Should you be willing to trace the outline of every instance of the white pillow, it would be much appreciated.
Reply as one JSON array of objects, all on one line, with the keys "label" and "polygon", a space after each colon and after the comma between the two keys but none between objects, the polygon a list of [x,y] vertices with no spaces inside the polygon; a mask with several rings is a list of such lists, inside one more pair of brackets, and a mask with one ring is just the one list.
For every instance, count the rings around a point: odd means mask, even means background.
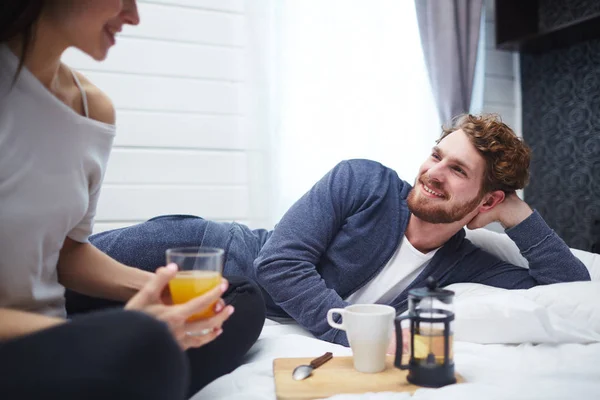
[{"label": "white pillow", "polygon": [[[487,229],[479,229],[473,230],[465,229],[466,236],[472,243],[505,261],[521,267],[528,268],[528,262],[520,253],[519,249],[508,235],[491,231]],[[571,248],[571,252],[585,264],[591,276],[592,281],[600,281],[600,255],[585,251]]]},{"label": "white pillow", "polygon": [[455,305],[456,320],[454,325],[455,340],[486,344],[499,343],[587,343],[600,341],[600,282],[572,282],[538,286],[527,290],[510,290],[470,283],[460,283],[446,287],[456,292]]},{"label": "white pillow", "polygon": [[495,232],[485,229],[477,229],[473,230],[465,229],[466,237],[468,239],[474,244],[503,260],[512,264],[526,268],[528,268],[528,262],[521,254],[517,246],[508,235]]},{"label": "white pillow", "polygon": [[577,257],[585,264],[589,271],[591,276],[591,281],[600,281],[600,254],[597,254],[576,249],[571,249],[571,252]]}]

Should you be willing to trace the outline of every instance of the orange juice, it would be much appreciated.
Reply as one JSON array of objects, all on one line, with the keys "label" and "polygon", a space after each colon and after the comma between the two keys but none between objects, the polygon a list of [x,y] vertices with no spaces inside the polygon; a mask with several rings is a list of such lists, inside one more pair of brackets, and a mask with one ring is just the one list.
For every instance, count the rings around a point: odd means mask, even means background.
[{"label": "orange juice", "polygon": [[[181,304],[205,293],[217,286],[221,281],[221,274],[216,271],[209,271],[196,270],[192,271],[179,271],[176,275],[169,283],[169,287],[172,299],[174,304]],[[188,320],[190,321],[202,318],[206,318],[215,315],[214,308],[216,301],[205,310],[192,316]]]}]

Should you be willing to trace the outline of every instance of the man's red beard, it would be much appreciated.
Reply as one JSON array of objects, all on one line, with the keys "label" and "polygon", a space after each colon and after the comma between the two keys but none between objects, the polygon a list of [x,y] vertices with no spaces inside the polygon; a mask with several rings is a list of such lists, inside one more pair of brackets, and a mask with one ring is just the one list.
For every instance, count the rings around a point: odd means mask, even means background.
[{"label": "man's red beard", "polygon": [[[483,197],[483,193],[478,193],[475,198],[465,203],[456,205],[452,205],[450,209],[447,208],[448,201],[446,192],[439,183],[430,181],[425,178],[425,173],[417,179],[415,186],[410,192],[407,199],[408,206],[411,213],[420,219],[426,222],[436,224],[447,224],[462,220],[466,216],[476,208]],[[444,197],[437,200],[421,196],[417,197],[418,186],[423,184],[435,191],[444,195]]]}]

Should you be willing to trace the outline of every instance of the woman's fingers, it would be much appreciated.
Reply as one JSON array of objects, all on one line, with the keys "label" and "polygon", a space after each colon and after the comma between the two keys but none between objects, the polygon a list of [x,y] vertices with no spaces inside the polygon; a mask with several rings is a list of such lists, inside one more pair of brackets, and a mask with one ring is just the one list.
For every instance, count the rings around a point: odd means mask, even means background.
[{"label": "woman's fingers", "polygon": [[[223,323],[234,311],[232,306],[226,306],[224,302],[220,297],[228,288],[228,281],[223,278],[219,285],[211,290],[180,305],[166,305],[161,298],[169,282],[175,275],[177,271],[176,265],[171,264],[166,267],[159,268],[154,276],[126,305],[126,309],[143,311],[166,323],[177,341],[182,348],[199,347],[213,340],[222,332],[221,327]],[[207,309],[213,305],[216,316],[188,323],[186,320],[191,316]]]},{"label": "woman's fingers", "polygon": [[197,348],[207,344],[216,339],[223,332],[221,328],[213,330],[203,335],[186,335],[183,341],[182,346],[184,350],[191,348]]},{"label": "woman's fingers", "polygon": [[209,318],[201,320],[196,320],[192,322],[186,322],[184,329],[188,332],[201,334],[204,330],[209,329],[220,328],[225,321],[233,314],[234,310],[233,306],[229,305],[217,314]]},{"label": "woman's fingers", "polygon": [[221,312],[221,310],[225,307],[225,303],[223,299],[219,299],[219,301],[215,304],[214,308],[214,312],[217,313]]},{"label": "woman's fingers", "polygon": [[212,289],[204,294],[196,297],[190,300],[185,303],[175,306],[178,313],[180,313],[186,317],[188,317],[201,312],[205,310],[220,299],[221,295],[227,290],[228,284],[227,279],[222,279],[221,284]]},{"label": "woman's fingers", "polygon": [[186,323],[184,327],[185,333],[184,343],[188,347],[199,347],[215,339],[220,334],[222,330],[221,328],[224,322],[234,313],[234,306],[226,306],[216,315],[208,319]]},{"label": "woman's fingers", "polygon": [[161,297],[162,294],[169,281],[176,275],[177,267],[175,264],[170,264],[166,267],[158,268],[154,275],[142,288],[137,294],[132,297],[125,307],[127,309],[139,309],[148,305],[157,303]]}]

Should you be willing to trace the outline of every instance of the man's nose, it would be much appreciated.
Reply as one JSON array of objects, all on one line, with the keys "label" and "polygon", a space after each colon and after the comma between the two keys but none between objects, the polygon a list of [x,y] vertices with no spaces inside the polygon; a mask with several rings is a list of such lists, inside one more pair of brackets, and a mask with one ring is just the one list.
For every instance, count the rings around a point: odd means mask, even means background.
[{"label": "man's nose", "polygon": [[438,163],[433,166],[427,171],[427,176],[429,180],[436,182],[443,182],[444,180],[444,168],[442,164],[443,163]]}]

